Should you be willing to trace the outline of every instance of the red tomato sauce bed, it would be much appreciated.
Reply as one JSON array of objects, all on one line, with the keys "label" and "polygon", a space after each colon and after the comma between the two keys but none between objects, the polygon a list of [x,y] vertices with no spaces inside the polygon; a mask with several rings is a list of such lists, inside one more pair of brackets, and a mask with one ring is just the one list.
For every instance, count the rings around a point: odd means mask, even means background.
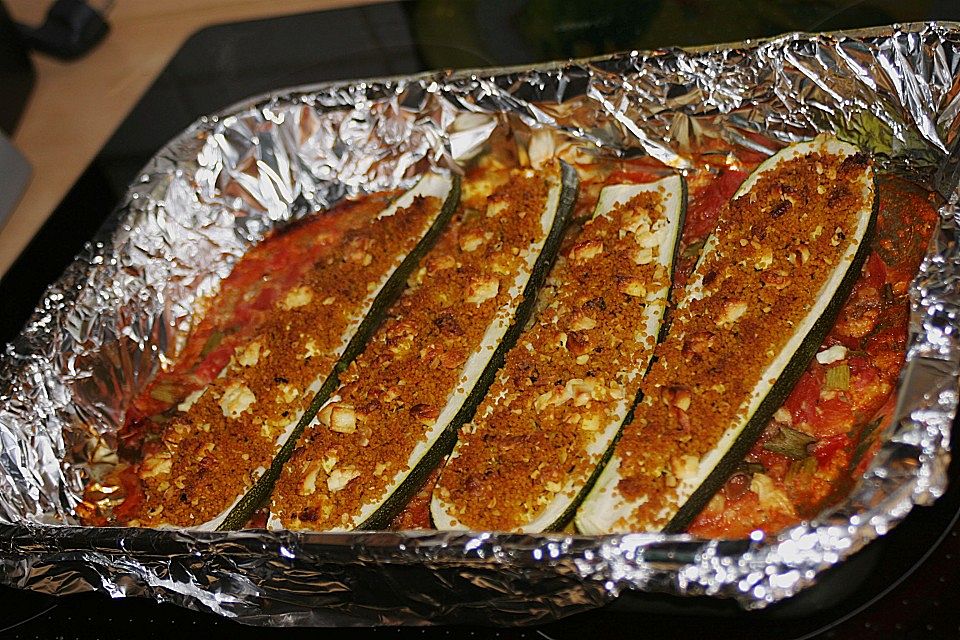
[{"label": "red tomato sauce bed", "polygon": [[[743,462],[688,529],[691,534],[711,538],[738,538],[758,528],[770,533],[815,514],[828,502],[844,494],[869,462],[893,405],[893,392],[906,350],[908,310],[907,287],[917,270],[937,218],[934,204],[927,192],[899,178],[879,178],[879,217],[871,254],[838,320],[819,351],[842,346],[844,356],[825,364],[814,360]],[[378,212],[391,194],[380,194],[345,204],[290,226],[256,246],[241,259],[201,313],[173,367],[160,372],[133,402],[121,433],[121,454],[125,460],[135,460],[148,448],[156,430],[184,397],[207,384],[224,368],[235,348],[254,334],[282,294],[296,284],[341,234]],[[750,151],[710,151],[696,158],[697,170],[688,175],[688,204],[674,291],[680,292],[721,209],[764,156]],[[668,169],[650,160],[620,162],[584,178],[576,218],[586,218],[601,186],[618,183],[646,183],[662,177]],[[89,486],[83,517],[95,525],[100,507],[116,505],[117,511],[136,507],[134,467],[122,464],[107,479]],[[430,528],[429,499],[439,473],[435,473],[391,525],[392,529]],[[264,526],[262,514],[247,526]]]},{"label": "red tomato sauce bed", "polygon": [[303,278],[326,248],[336,247],[336,241],[346,231],[379,212],[390,197],[391,193],[380,193],[373,196],[343,203],[323,214],[307,218],[284,227],[250,249],[237,263],[216,294],[207,298],[198,314],[199,320],[186,339],[184,349],[170,369],[161,371],[135,399],[128,411],[121,437],[128,449],[137,449],[150,426],[146,421],[163,422],[163,415],[190,393],[209,384],[227,364],[236,347],[253,335],[271,312],[281,296]]}]

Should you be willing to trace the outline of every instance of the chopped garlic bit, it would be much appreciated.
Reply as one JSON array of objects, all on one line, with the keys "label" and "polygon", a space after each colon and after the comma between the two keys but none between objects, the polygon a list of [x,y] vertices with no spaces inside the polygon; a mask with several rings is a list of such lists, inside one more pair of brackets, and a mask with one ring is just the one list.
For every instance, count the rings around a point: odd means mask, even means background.
[{"label": "chopped garlic bit", "polygon": [[595,432],[600,430],[601,424],[601,416],[596,413],[591,413],[584,415],[580,421],[580,428],[584,431]]},{"label": "chopped garlic bit", "polygon": [[335,432],[344,433],[353,433],[356,429],[357,422],[355,408],[351,405],[343,403],[328,403],[317,415],[320,422]]},{"label": "chopped garlic bit", "polygon": [[582,312],[576,312],[573,316],[570,328],[576,331],[589,330],[596,327],[597,323],[594,319]]},{"label": "chopped garlic bit", "polygon": [[329,474],[335,467],[338,461],[338,458],[335,452],[331,451],[332,452],[328,452],[326,456],[322,462],[322,467],[325,473]]},{"label": "chopped garlic bit", "polygon": [[681,456],[673,462],[673,471],[674,475],[681,479],[694,478],[699,470],[699,465],[700,461],[698,457],[690,454]]},{"label": "chopped garlic bit", "polygon": [[484,243],[485,239],[484,234],[479,229],[475,229],[460,236],[459,241],[460,248],[465,252],[472,252],[479,248]]},{"label": "chopped garlic bit", "polygon": [[183,412],[188,412],[195,402],[201,398],[206,391],[206,388],[195,391],[189,394],[177,407],[178,411]]},{"label": "chopped garlic bit", "polygon": [[599,240],[590,240],[575,244],[571,249],[569,253],[569,258],[576,262],[583,262],[594,258],[602,253],[604,249],[603,242]]},{"label": "chopped garlic bit", "polygon": [[638,265],[645,265],[652,262],[654,254],[652,249],[640,247],[636,249],[633,255],[633,261]]},{"label": "chopped garlic bit", "polygon": [[499,280],[492,277],[485,278],[475,278],[469,282],[466,301],[472,303],[479,305],[486,301],[496,297],[499,292]]},{"label": "chopped garlic bit", "polygon": [[758,495],[759,500],[761,507],[766,511],[771,512],[778,512],[793,515],[795,511],[793,506],[786,494],[780,489],[776,485],[770,477],[762,473],[754,473],[751,480],[750,486],[750,490]]},{"label": "chopped garlic bit", "polygon": [[773,262],[773,251],[768,247],[764,247],[759,253],[755,262],[754,267],[757,270],[764,270],[771,266]]},{"label": "chopped garlic bit", "polygon": [[647,290],[643,281],[638,278],[631,278],[621,283],[620,287],[620,291],[632,297],[645,297],[647,294]]},{"label": "chopped garlic bit", "polygon": [[324,355],[322,351],[316,344],[312,339],[308,339],[304,346],[305,350],[303,357],[304,359],[312,357]]},{"label": "chopped garlic bit", "polygon": [[140,477],[144,479],[161,475],[165,475],[170,473],[172,466],[171,454],[168,452],[162,452],[146,457],[143,461],[141,468]]},{"label": "chopped garlic bit", "polygon": [[319,461],[311,461],[306,464],[303,470],[305,476],[300,488],[299,493],[302,496],[309,496],[316,492],[316,482],[317,476],[322,466]]},{"label": "chopped garlic bit", "polygon": [[723,326],[732,324],[745,314],[748,308],[747,302],[737,301],[731,301],[726,304],[717,321],[717,326]]},{"label": "chopped garlic bit", "polygon": [[444,253],[443,255],[428,257],[426,263],[428,273],[432,274],[444,270],[456,268],[457,264],[453,256]]},{"label": "chopped garlic bit", "polygon": [[781,407],[777,409],[774,415],[774,420],[778,422],[783,423],[789,426],[792,424],[792,415],[785,407]]},{"label": "chopped garlic bit", "polygon": [[294,384],[279,384],[278,386],[279,398],[285,403],[292,403],[299,395],[299,391]]}]

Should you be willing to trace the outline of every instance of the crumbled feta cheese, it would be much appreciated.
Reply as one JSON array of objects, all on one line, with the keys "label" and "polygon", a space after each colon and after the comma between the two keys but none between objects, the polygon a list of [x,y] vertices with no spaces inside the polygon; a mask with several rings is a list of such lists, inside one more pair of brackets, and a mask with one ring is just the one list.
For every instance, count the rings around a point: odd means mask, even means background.
[{"label": "crumbled feta cheese", "polygon": [[230,418],[236,418],[256,402],[256,398],[253,392],[245,385],[239,382],[232,382],[225,390],[220,400],[220,406],[224,416]]},{"label": "crumbled feta cheese", "polygon": [[172,467],[172,461],[168,452],[162,452],[157,454],[146,457],[142,464],[140,477],[144,479],[161,475],[169,474]]},{"label": "crumbled feta cheese", "polygon": [[343,489],[354,479],[360,476],[359,471],[352,467],[345,467],[341,469],[334,469],[327,478],[327,485],[330,492],[337,492]]},{"label": "crumbled feta cheese", "polygon": [[237,363],[246,367],[255,366],[259,361],[261,349],[261,344],[258,339],[246,345],[238,347],[235,351],[236,359]]},{"label": "crumbled feta cheese", "polygon": [[729,325],[735,322],[744,315],[748,308],[747,302],[735,301],[731,301],[726,305],[717,321],[717,325],[720,326]]},{"label": "crumbled feta cheese", "polygon": [[492,278],[480,278],[472,280],[468,286],[468,295],[466,301],[472,303],[479,305],[488,300],[496,297],[499,292],[499,279]]},{"label": "crumbled feta cheese", "polygon": [[847,354],[847,349],[842,345],[835,345],[817,354],[816,359],[820,364],[825,365],[831,364],[845,359]]},{"label": "crumbled feta cheese", "polygon": [[284,383],[278,385],[279,398],[284,402],[289,404],[295,400],[299,395],[298,389],[292,384],[282,384]]},{"label": "crumbled feta cheese", "polygon": [[312,339],[308,339],[304,346],[305,351],[303,357],[303,358],[307,358],[319,356],[323,355],[322,351],[316,344]]},{"label": "crumbled feta cheese", "polygon": [[313,294],[310,288],[305,286],[301,286],[293,289],[287,293],[282,304],[284,309],[289,310],[307,305],[312,301]]}]

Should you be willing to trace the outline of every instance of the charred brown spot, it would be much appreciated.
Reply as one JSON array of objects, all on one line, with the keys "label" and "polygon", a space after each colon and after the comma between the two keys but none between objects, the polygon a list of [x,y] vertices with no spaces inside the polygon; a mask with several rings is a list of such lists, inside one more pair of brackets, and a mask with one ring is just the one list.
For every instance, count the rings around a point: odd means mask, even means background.
[{"label": "charred brown spot", "polygon": [[845,158],[841,163],[839,168],[841,172],[853,171],[858,172],[862,170],[869,162],[867,155],[862,152],[858,152]]},{"label": "charred brown spot", "polygon": [[787,200],[781,200],[778,204],[774,206],[770,213],[770,216],[775,219],[780,217],[789,211],[792,207],[792,203]]},{"label": "charred brown spot", "polygon": [[712,335],[704,331],[700,331],[692,334],[686,337],[682,349],[682,355],[688,358],[699,356],[708,352],[712,342]]},{"label": "charred brown spot", "polygon": [[588,334],[584,331],[570,331],[567,336],[567,348],[572,354],[578,356],[588,352],[590,348],[590,342]]},{"label": "charred brown spot", "polygon": [[356,409],[356,413],[360,416],[368,416],[380,410],[382,405],[378,399],[371,399],[371,400],[358,406]]},{"label": "charred brown spot", "polygon": [[830,206],[836,206],[842,202],[846,198],[850,195],[850,191],[843,184],[832,189],[828,197],[827,204]]},{"label": "charred brown spot", "polygon": [[298,515],[298,519],[302,521],[309,522],[313,522],[318,520],[318,510],[314,507],[305,507]]},{"label": "charred brown spot", "polygon": [[588,300],[583,304],[583,309],[597,309],[604,312],[607,308],[606,302],[603,297],[596,297]]},{"label": "charred brown spot", "polygon": [[448,313],[441,314],[433,321],[436,327],[443,333],[448,335],[459,336],[465,335],[463,329],[453,316],[452,314]]},{"label": "charred brown spot", "polygon": [[433,421],[437,419],[439,415],[439,410],[435,407],[424,403],[420,403],[413,406],[410,410],[412,416],[419,421]]}]

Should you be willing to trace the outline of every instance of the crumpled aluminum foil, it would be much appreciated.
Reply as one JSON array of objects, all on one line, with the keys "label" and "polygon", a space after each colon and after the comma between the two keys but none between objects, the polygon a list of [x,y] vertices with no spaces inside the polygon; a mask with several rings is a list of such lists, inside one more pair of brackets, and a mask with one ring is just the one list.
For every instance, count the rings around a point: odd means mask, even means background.
[{"label": "crumpled aluminum foil", "polygon": [[[960,212],[955,205],[960,90],[960,28],[933,24],[822,35],[789,35],[771,41],[701,49],[630,53],[524,69],[447,73],[300,88],[257,98],[198,121],[156,155],[105,227],[43,298],[33,318],[0,360],[0,582],[59,595],[94,589],[116,596],[143,596],[217,613],[253,625],[337,625],[459,623],[530,624],[604,605],[627,589],[736,598],[744,607],[760,607],[792,595],[900,521],[915,504],[928,504],[945,490],[951,424],[958,403]],[[938,190],[947,199],[932,245],[913,286],[912,337],[896,417],[870,469],[849,498],[810,523],[740,542],[705,542],[686,536],[632,535],[601,537],[414,532],[319,534],[254,531],[219,533],[78,527],[72,513],[90,473],[115,461],[116,434],[126,406],[144,384],[181,346],[195,300],[213,290],[244,251],[277,224],[327,206],[347,195],[409,184],[414,175],[431,165],[448,166],[475,153],[497,126],[510,126],[520,142],[547,128],[578,144],[585,154],[615,157],[650,155],[680,169],[690,166],[685,151],[709,136],[763,150],[765,140],[783,143],[831,130],[872,150],[882,166]]]}]

